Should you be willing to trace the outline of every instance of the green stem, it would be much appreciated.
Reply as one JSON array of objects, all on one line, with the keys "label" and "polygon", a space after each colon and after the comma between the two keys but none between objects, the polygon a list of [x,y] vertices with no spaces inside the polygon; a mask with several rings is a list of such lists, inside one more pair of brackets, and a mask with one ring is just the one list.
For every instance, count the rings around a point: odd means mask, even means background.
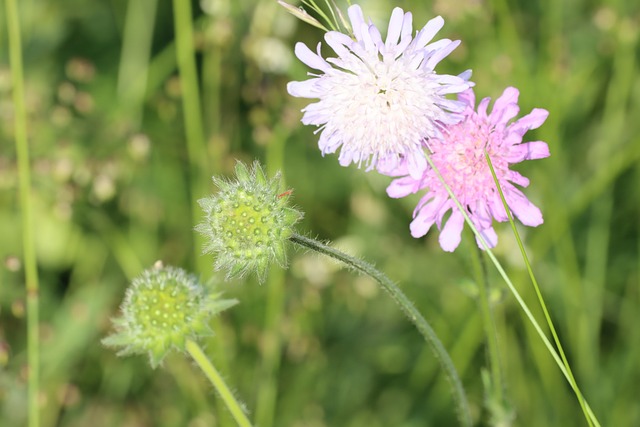
[{"label": "green stem", "polygon": [[563,363],[566,369],[567,374],[567,378],[571,385],[574,389],[580,405],[585,415],[588,424],[592,427],[593,421],[598,422],[591,419],[590,413],[585,405],[584,398],[578,387],[577,383],[575,379],[552,320],[549,313],[545,302],[534,274],[528,257],[509,208],[498,180],[490,158],[485,150],[485,156],[500,196],[519,247],[529,275],[531,279],[539,302],[544,314],[547,323],[549,327]]},{"label": "green stem", "polygon": [[[276,411],[278,386],[277,378],[279,373],[282,353],[282,342],[280,325],[284,316],[285,298],[285,275],[283,269],[271,269],[268,280],[268,291],[264,326],[264,345],[262,349],[261,378],[258,384],[255,414],[255,422],[262,427],[273,427]],[[289,130],[281,125],[277,125],[274,130],[274,134],[267,145],[266,156],[267,174],[273,176],[279,170],[283,170],[285,143],[289,135]],[[281,182],[285,182],[284,175]]]},{"label": "green stem", "polygon": [[189,340],[186,343],[186,350],[202,370],[210,381],[219,394],[234,418],[239,426],[244,427],[251,427],[251,424],[246,415],[241,404],[236,399],[224,381],[219,373],[196,342]]},{"label": "green stem", "polygon": [[[198,195],[205,192],[200,190],[204,185],[204,178],[209,173],[208,162],[202,119],[202,113],[195,59],[194,39],[192,19],[191,1],[173,0],[176,51],[177,63],[180,77],[183,115],[186,137],[187,153],[189,161],[189,178],[192,219],[194,225],[200,221],[200,209],[197,202]],[[194,251],[195,262],[201,259],[200,254],[201,243],[199,235],[195,234]]]},{"label": "green stem", "polygon": [[21,41],[20,20],[16,0],[6,0],[6,18],[8,29],[8,35],[10,62],[13,85],[13,102],[15,110],[15,140],[18,164],[20,205],[23,223],[22,230],[22,239],[25,270],[27,318],[27,350],[28,372],[28,427],[39,427],[39,407],[38,403],[39,385],[39,344],[38,340],[39,330],[38,319],[39,295],[39,288],[34,240],[31,195],[31,184],[29,150],[27,135],[27,120],[24,96],[24,82]]},{"label": "green stem", "polygon": [[136,130],[140,128],[143,116],[143,104],[146,92],[152,41],[157,5],[157,0],[136,0],[128,3],[127,7],[117,82],[117,91],[121,107],[126,108],[128,115]]},{"label": "green stem", "polygon": [[453,396],[457,405],[459,422],[464,426],[471,426],[472,422],[468,404],[462,384],[452,360],[434,331],[430,325],[399,287],[385,275],[370,264],[359,259],[354,258],[320,242],[294,233],[290,238],[292,242],[330,257],[342,262],[352,269],[365,274],[378,282],[389,294],[416,327],[430,346],[438,359],[445,374],[453,390]]},{"label": "green stem", "polygon": [[[183,0],[173,0],[176,58],[180,77],[184,124],[185,128],[188,160],[188,169],[189,191],[192,227],[201,221],[201,211],[197,202],[199,195],[204,194],[210,171],[208,156],[203,127],[201,101],[199,93],[199,86],[196,68],[191,2]],[[196,270],[201,272],[206,271],[208,264],[206,258],[201,256],[201,249],[203,245],[203,237],[198,233],[194,233],[193,239],[193,257]],[[227,350],[220,341],[222,334],[218,334],[213,340],[218,364],[224,372],[227,367]],[[222,332],[224,328],[218,317],[214,317],[213,322],[214,329]],[[232,421],[220,411],[221,417],[219,421],[220,426],[227,426]],[[217,401],[218,410],[222,408],[222,403]]]},{"label": "green stem", "polygon": [[180,75],[183,112],[189,157],[193,164],[202,167],[206,165],[207,156],[196,157],[196,155],[204,154],[205,140],[203,129],[201,108],[195,58],[194,39],[191,4],[181,0],[173,0],[174,12],[174,25],[175,31],[177,63]]},{"label": "green stem", "polygon": [[574,391],[580,402],[584,404],[583,409],[585,412],[585,416],[589,424],[593,422],[595,426],[601,427],[587,402],[583,398],[580,390],[575,382],[569,374],[561,359],[530,310],[528,306],[517,290],[490,248],[484,238],[475,226],[466,211],[442,176],[440,172],[429,155],[425,153],[428,164],[433,170],[451,198],[463,216],[466,223],[471,229],[499,273],[509,288],[513,295],[546,347],[552,357]]},{"label": "green stem", "polygon": [[276,410],[278,387],[277,377],[279,373],[282,353],[282,341],[280,327],[284,314],[285,298],[284,269],[272,269],[269,273],[265,320],[265,325],[263,334],[262,359],[260,368],[261,376],[258,383],[255,413],[255,423],[262,427],[269,427],[273,426]]},{"label": "green stem", "polygon": [[490,370],[492,383],[489,392],[490,401],[494,400],[497,404],[502,405],[504,402],[504,381],[503,383],[497,335],[497,331],[493,314],[490,304],[490,295],[488,281],[488,274],[485,261],[479,248],[474,253],[473,260],[476,279],[478,286],[480,311],[486,336]]}]

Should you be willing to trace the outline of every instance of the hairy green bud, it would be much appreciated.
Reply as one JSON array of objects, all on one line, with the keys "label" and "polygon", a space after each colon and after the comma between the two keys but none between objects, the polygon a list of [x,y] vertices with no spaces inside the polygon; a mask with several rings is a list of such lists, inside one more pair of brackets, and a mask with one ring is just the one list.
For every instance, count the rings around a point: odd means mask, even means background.
[{"label": "hairy green bud", "polygon": [[239,161],[235,167],[236,180],[228,181],[213,177],[214,184],[219,188],[219,193],[198,201],[205,214],[205,220],[195,228],[207,238],[203,252],[213,254],[216,258],[214,264],[215,270],[226,270],[228,278],[245,275],[250,272],[255,272],[260,282],[265,280],[270,264],[274,262],[281,266],[286,266],[286,255],[285,246],[289,237],[293,232],[293,227],[303,216],[301,212],[288,206],[289,192],[280,193],[280,173],[269,181],[258,162],[254,162],[253,167],[249,169]]},{"label": "hairy green bud", "polygon": [[105,346],[119,348],[118,355],[147,354],[153,368],[157,367],[171,349],[184,352],[187,339],[196,341],[199,337],[213,335],[208,322],[212,316],[236,304],[236,300],[221,299],[221,294],[213,292],[202,284],[192,275],[181,269],[169,266],[165,267],[158,263],[154,267],[145,271],[135,279],[127,290],[121,308],[121,316],[112,320],[116,332],[101,341]]}]

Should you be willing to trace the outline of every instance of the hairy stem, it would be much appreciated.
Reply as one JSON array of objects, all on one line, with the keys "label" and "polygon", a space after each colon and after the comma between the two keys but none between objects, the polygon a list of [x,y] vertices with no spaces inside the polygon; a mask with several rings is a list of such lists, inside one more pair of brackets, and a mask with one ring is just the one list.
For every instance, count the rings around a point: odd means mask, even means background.
[{"label": "hairy stem", "polygon": [[472,423],[471,417],[465,393],[460,378],[448,353],[430,325],[399,287],[384,274],[368,263],[348,255],[320,242],[294,233],[290,238],[292,242],[342,262],[349,267],[370,277],[380,284],[384,290],[388,292],[392,298],[415,326],[432,349],[438,360],[453,390],[453,396],[457,406],[460,425],[470,427]]}]

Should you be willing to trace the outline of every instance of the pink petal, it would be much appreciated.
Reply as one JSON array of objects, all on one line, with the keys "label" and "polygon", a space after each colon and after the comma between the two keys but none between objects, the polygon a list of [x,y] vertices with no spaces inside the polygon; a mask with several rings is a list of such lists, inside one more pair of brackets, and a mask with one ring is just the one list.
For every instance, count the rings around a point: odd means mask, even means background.
[{"label": "pink petal", "polygon": [[461,240],[461,234],[464,224],[464,218],[460,212],[456,209],[453,209],[452,213],[442,230],[439,237],[439,242],[442,249],[449,252],[453,252],[458,246]]},{"label": "pink petal", "polygon": [[479,120],[482,121],[486,121],[487,119],[487,109],[489,104],[491,100],[489,97],[486,97],[481,100],[477,108],[477,115]]},{"label": "pink petal", "polygon": [[474,110],[475,104],[475,94],[473,90],[474,89],[468,89],[458,94],[458,100],[463,102],[469,107]]},{"label": "pink petal", "polygon": [[506,175],[505,178],[509,181],[522,187],[527,187],[530,183],[529,179],[523,176],[519,173],[516,171],[509,170]]},{"label": "pink petal", "polygon": [[549,148],[547,143],[542,141],[533,141],[514,145],[510,148],[508,153],[505,157],[509,163],[518,163],[525,160],[531,160],[545,158],[550,156]]},{"label": "pink petal", "polygon": [[518,101],[519,93],[518,89],[511,87],[507,87],[503,92],[501,96],[497,98],[494,104],[493,110],[494,112],[502,110],[512,103],[517,105]]},{"label": "pink petal", "polygon": [[477,228],[481,229],[490,228],[493,218],[490,212],[489,208],[486,202],[482,200],[478,200],[473,208],[473,214],[470,216]]},{"label": "pink petal", "polygon": [[497,190],[492,197],[488,201],[488,207],[491,214],[496,221],[500,222],[504,222],[508,220],[508,216],[501,199],[499,193],[498,195]]},{"label": "pink petal", "polygon": [[530,114],[524,116],[512,124],[509,128],[509,132],[513,132],[521,136],[523,136],[528,130],[535,129],[542,125],[550,113],[546,110],[538,108],[534,108]]},{"label": "pink petal", "polygon": [[401,198],[411,194],[415,193],[421,189],[421,182],[410,177],[405,177],[393,180],[387,188],[386,191],[389,197],[396,198]]},{"label": "pink petal", "polygon": [[418,214],[410,224],[410,229],[412,237],[417,238],[421,237],[427,234],[433,224],[434,224],[435,220],[434,216]]},{"label": "pink petal", "polygon": [[507,190],[505,188],[505,196],[508,205],[518,219],[525,225],[534,227],[543,223],[543,218],[540,209],[530,202],[524,194],[514,187]]},{"label": "pink petal", "polygon": [[517,104],[507,104],[498,109],[494,106],[492,112],[489,116],[490,123],[491,123],[496,127],[501,128],[505,126],[509,121],[518,115],[520,109]]},{"label": "pink petal", "polygon": [[[492,248],[496,246],[498,239],[498,237],[495,231],[492,227],[486,228],[488,229],[479,230],[479,232],[487,246],[490,248]],[[476,235],[476,241],[479,247],[484,250],[485,246]]]},{"label": "pink petal", "polygon": [[519,92],[516,88],[511,87],[507,87],[499,98],[495,101],[492,112],[489,116],[490,123],[491,123],[497,126],[503,126],[510,120],[519,114],[519,107],[517,103],[518,102]]},{"label": "pink petal", "polygon": [[448,209],[447,204],[448,197],[429,191],[426,195],[421,198],[413,212],[414,218],[420,216],[427,216],[437,221]]}]

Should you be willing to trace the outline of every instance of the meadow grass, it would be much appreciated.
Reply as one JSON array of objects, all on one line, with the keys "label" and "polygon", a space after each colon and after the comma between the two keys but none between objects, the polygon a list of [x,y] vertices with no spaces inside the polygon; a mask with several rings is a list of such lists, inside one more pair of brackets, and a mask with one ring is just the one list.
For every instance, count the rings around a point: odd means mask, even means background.
[{"label": "meadow grass", "polygon": [[[39,280],[40,370],[39,401],[41,426],[236,426],[199,370],[182,356],[169,356],[163,369],[152,371],[143,357],[119,358],[101,344],[129,281],[157,260],[190,269],[206,280],[213,276],[211,257],[200,255],[202,245],[192,227],[200,220],[196,200],[214,191],[210,175],[231,173],[236,159],[263,161],[270,175],[282,169],[296,205],[306,213],[300,229],[375,264],[400,286],[434,328],[460,374],[474,418],[488,421],[482,373],[490,367],[478,296],[480,292],[474,238],[467,234],[455,254],[444,253],[437,244],[437,232],[416,241],[407,229],[417,197],[399,200],[386,198],[387,178],[352,167],[342,169],[334,156],[321,157],[313,130],[300,125],[302,103],[286,94],[286,82],[303,79],[307,68],[293,57],[293,45],[299,39],[314,47],[323,32],[290,17],[274,0],[250,0],[187,2],[47,2],[32,0],[16,3],[21,17],[27,140],[31,169],[32,222],[24,210],[20,153],[12,142],[20,137],[18,90],[9,48],[9,12],[0,16],[0,258],[0,426],[26,425],[29,403],[27,388],[28,341],[26,284],[35,274],[21,230],[31,232]],[[439,13],[446,19],[439,36],[462,40],[462,44],[438,69],[452,74],[471,67],[478,97],[497,97],[507,85],[520,88],[521,114],[539,106],[551,112],[545,124],[526,137],[549,142],[550,158],[516,167],[532,180],[525,192],[543,211],[545,223],[537,228],[518,228],[578,385],[603,426],[640,426],[640,329],[640,167],[640,80],[638,76],[638,7],[631,2],[436,1],[432,2],[369,0],[360,4],[381,25],[396,4],[414,13],[414,28]],[[203,344],[204,351],[250,411],[252,421],[258,426],[457,426],[452,398],[437,361],[409,322],[373,283],[313,254],[291,250],[288,270],[274,268],[263,286],[251,279],[220,284],[226,295],[241,303],[213,321],[216,335]],[[588,425],[573,391],[495,270],[488,268],[486,293],[497,332],[495,341],[505,396],[517,426]],[[509,225],[500,223],[496,255],[540,323],[544,317]]]}]

